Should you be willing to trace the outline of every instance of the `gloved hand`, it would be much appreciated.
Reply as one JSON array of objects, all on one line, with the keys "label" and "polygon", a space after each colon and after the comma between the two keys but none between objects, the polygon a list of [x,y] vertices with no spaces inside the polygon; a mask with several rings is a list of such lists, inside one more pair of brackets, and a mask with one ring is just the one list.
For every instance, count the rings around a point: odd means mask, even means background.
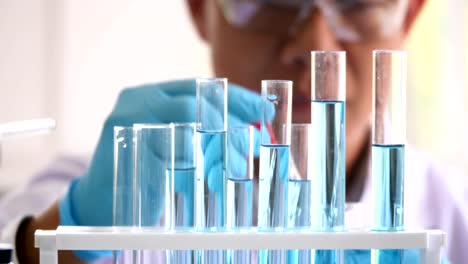
[{"label": "gloved hand", "polygon": [[[113,175],[113,126],[130,126],[136,123],[159,123],[182,122],[196,122],[196,89],[195,80],[186,80],[147,85],[136,88],[124,90],[120,95],[112,112],[106,120],[103,127],[99,141],[94,153],[90,166],[85,174],[75,179],[71,184],[66,194],[60,203],[60,225],[112,226],[112,197]],[[261,97],[257,94],[233,85],[229,85],[228,92],[228,125],[246,125],[253,122],[258,122],[260,118]],[[80,251],[76,254],[85,261],[92,261],[111,252]]]},{"label": "gloved hand", "polygon": [[[246,133],[243,138],[238,136],[234,139],[228,139],[226,149],[218,147],[223,145],[221,141],[225,139],[216,135],[204,137],[202,140],[201,145],[205,161],[204,166],[209,175],[205,175],[210,191],[220,192],[222,177],[216,177],[221,174],[223,169],[226,169],[226,174],[230,177],[241,179],[245,176],[248,168],[245,157],[249,151],[248,136]],[[253,134],[253,156],[257,158],[260,154],[261,137],[263,137],[263,141],[273,145],[277,143],[270,123],[275,114],[275,109],[273,104],[259,99],[258,120],[249,124],[254,125]],[[288,168],[288,157],[282,158],[279,170],[284,177],[287,177]],[[240,128],[249,125],[244,122],[240,122],[234,118],[229,118],[229,128],[235,127]],[[268,128],[265,133],[261,134],[261,126],[260,122],[262,113]],[[228,159],[226,168],[223,168],[226,157]],[[215,109],[211,109],[210,112],[215,112]],[[215,117],[220,115],[212,115]],[[227,134],[229,138],[229,130]],[[271,138],[270,134],[274,135]],[[285,156],[284,153],[281,157]]]}]

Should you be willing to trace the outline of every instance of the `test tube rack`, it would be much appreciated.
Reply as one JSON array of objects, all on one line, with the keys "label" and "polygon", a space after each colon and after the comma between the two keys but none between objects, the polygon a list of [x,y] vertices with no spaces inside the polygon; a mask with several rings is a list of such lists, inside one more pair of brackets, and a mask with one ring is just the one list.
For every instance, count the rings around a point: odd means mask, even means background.
[{"label": "test tube rack", "polygon": [[37,230],[35,234],[35,245],[40,251],[40,264],[58,264],[58,250],[176,250],[199,249],[420,249],[420,263],[431,264],[440,264],[441,258],[441,248],[446,244],[446,234],[438,230],[405,231],[393,232],[376,232],[368,230],[350,230],[345,232],[321,233],[303,230],[294,230],[279,232],[260,232],[255,229],[251,229],[232,231],[210,232],[198,232],[191,230],[177,230],[171,231],[152,228],[140,229],[128,227],[68,227],[62,226],[54,230]]}]

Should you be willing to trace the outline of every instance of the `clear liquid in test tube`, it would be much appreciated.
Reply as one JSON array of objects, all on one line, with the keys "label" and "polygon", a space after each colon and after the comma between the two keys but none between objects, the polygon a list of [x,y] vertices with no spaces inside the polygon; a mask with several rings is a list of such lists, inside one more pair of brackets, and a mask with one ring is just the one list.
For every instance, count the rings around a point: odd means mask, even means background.
[{"label": "clear liquid in test tube", "polygon": [[[226,159],[225,154],[226,146],[227,116],[227,79],[223,78],[217,78],[213,79],[197,79],[197,123],[196,158],[197,162],[196,171],[196,225],[199,230],[206,232],[221,230],[225,228],[226,204]],[[225,263],[226,259],[226,252],[223,250],[203,250],[198,252],[197,260],[201,263],[213,264],[216,263]]]},{"label": "clear liquid in test tube", "polygon": [[[254,169],[253,160],[254,155],[253,151],[254,145],[254,140],[253,136],[254,126],[243,126],[241,127],[229,127],[227,135],[227,218],[227,228],[232,230],[247,229],[251,228],[253,223],[253,173]],[[232,250],[229,255],[230,260],[227,262],[233,264],[251,263],[251,259],[252,255],[250,250]]]},{"label": "clear liquid in test tube", "polygon": [[[290,153],[290,137],[292,102],[292,81],[274,80],[264,80],[262,83],[262,110],[261,133],[260,160],[259,190],[258,213],[258,228],[262,231],[279,231],[283,230],[287,227],[288,219],[288,181]],[[273,264],[286,263],[287,259],[287,250],[260,250],[258,256],[258,263],[263,264]]]},{"label": "clear liquid in test tube", "polygon": [[[345,106],[346,88],[345,71],[346,64],[345,51],[311,51],[311,70],[312,106],[311,110],[312,128],[312,138],[313,146],[311,154],[312,178],[312,197],[311,201],[312,219],[312,229],[325,232],[338,232],[344,230],[345,190]],[[343,250],[315,250],[315,263],[343,263]]]},{"label": "clear liquid in test tube", "polygon": [[[373,54],[373,120],[372,143],[372,184],[374,207],[373,229],[377,231],[398,231],[403,230],[404,222],[404,189],[406,125],[406,52],[397,50],[375,50]],[[372,263],[379,264],[393,262],[403,263],[404,251],[399,249],[390,249],[388,250],[372,250],[371,255]]]},{"label": "clear liquid in test tube", "polygon": [[[311,124],[292,124],[291,129],[291,136],[290,159],[289,166],[288,199],[288,225],[289,229],[300,230],[310,230],[311,224],[311,192],[312,188],[310,159],[311,141],[310,134],[312,130]],[[288,250],[288,263],[308,264],[312,263],[312,250]]]},{"label": "clear liquid in test tube", "polygon": [[[175,159],[174,164],[174,224],[175,228],[188,229],[195,227],[195,172],[196,160],[195,149],[196,123],[175,123],[174,126],[175,147],[174,152]],[[173,254],[173,264],[192,264],[196,263],[196,258],[195,251],[191,250],[176,250]]]}]

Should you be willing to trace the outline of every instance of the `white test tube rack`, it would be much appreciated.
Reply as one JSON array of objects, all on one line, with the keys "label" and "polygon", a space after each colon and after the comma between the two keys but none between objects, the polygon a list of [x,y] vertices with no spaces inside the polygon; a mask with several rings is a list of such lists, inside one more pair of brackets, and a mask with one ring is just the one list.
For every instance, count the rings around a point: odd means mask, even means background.
[{"label": "white test tube rack", "polygon": [[260,232],[254,229],[248,230],[217,232],[197,232],[188,230],[174,231],[167,231],[155,229],[140,229],[120,227],[66,227],[62,226],[54,230],[37,230],[35,234],[35,245],[40,251],[40,264],[58,264],[58,250],[176,250],[199,249],[420,249],[420,263],[431,264],[440,264],[441,258],[441,248],[446,244],[446,234],[438,230],[405,231],[395,232],[376,232],[365,230],[351,230],[346,232],[330,233],[320,233],[308,231]]}]

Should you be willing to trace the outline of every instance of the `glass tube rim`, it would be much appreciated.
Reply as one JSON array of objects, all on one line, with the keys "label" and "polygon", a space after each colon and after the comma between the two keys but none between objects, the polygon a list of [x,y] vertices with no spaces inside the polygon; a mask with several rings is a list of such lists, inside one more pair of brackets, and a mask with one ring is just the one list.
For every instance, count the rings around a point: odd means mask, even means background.
[{"label": "glass tube rim", "polygon": [[228,79],[225,77],[199,77],[195,79],[197,84],[199,83],[214,82],[220,82],[227,83]]},{"label": "glass tube rim", "polygon": [[301,128],[305,127],[310,128],[312,127],[312,123],[292,123],[291,126],[291,128],[295,127],[297,128]]},{"label": "glass tube rim", "polygon": [[346,51],[344,50],[312,50],[311,52],[312,56],[314,54],[346,54]]},{"label": "glass tube rim", "polygon": [[407,53],[408,52],[402,49],[383,49],[381,50],[373,50],[374,55],[385,54],[393,54],[406,55]]},{"label": "glass tube rim", "polygon": [[[261,80],[262,84],[271,84],[269,83],[276,84],[287,84],[288,86],[293,84],[293,82],[292,80],[278,79],[270,79],[266,80]],[[290,88],[288,87],[274,87],[277,88]]]},{"label": "glass tube rim", "polygon": [[[228,98],[229,94],[228,85],[228,78],[196,78],[196,120],[195,122],[197,125],[196,129],[199,131],[222,132],[226,132],[228,125]],[[211,128],[206,128],[205,121],[206,121],[201,112],[205,103],[201,99],[207,96],[210,97],[215,97],[222,100],[217,100],[213,106],[222,113],[222,126],[212,125],[213,127],[217,127],[217,129]]]},{"label": "glass tube rim", "polygon": [[133,129],[135,130],[150,129],[164,129],[173,128],[174,126],[174,124],[172,123],[166,124],[162,124],[144,123],[137,123],[133,125]]},{"label": "glass tube rim", "polygon": [[200,123],[198,122],[173,122],[169,123],[172,124],[174,128],[187,127],[194,127],[192,128],[196,129],[198,124]]}]

